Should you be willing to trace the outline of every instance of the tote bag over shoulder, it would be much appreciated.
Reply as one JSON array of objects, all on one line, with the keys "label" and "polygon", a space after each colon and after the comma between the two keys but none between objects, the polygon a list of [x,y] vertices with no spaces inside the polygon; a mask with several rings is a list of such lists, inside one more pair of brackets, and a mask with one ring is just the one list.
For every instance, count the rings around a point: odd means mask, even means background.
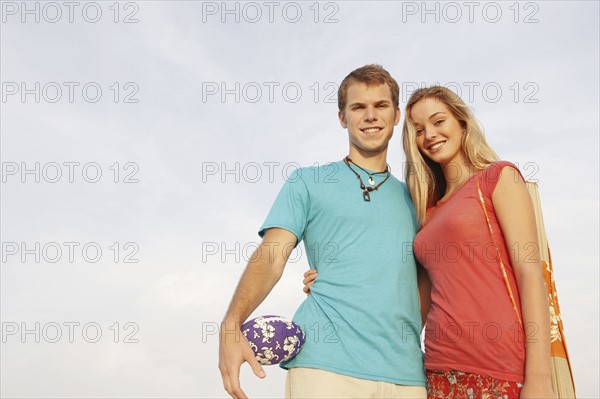
[{"label": "tote bag over shoulder", "polygon": [[[533,203],[539,243],[541,265],[548,295],[550,318],[551,356],[551,367],[553,390],[559,399],[576,398],[572,370],[565,340],[564,331],[553,274],[552,262],[542,214],[538,185],[534,182],[526,181],[526,186]],[[506,284],[507,290],[520,323],[522,324],[520,313],[517,308],[510,284],[506,275],[504,264],[497,245],[496,246],[498,263]],[[494,236],[485,204],[485,200],[481,190],[480,182],[478,178],[478,192],[480,200],[488,225],[493,242]]]}]

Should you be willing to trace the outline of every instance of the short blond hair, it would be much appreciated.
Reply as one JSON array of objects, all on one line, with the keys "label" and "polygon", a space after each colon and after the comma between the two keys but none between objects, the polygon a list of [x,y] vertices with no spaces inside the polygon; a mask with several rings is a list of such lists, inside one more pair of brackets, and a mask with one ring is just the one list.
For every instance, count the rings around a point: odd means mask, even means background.
[{"label": "short blond hair", "polygon": [[396,110],[399,106],[399,86],[395,79],[391,76],[389,72],[380,65],[376,64],[370,64],[356,69],[346,76],[340,85],[338,92],[338,110],[343,113],[345,108],[347,99],[346,98],[349,87],[355,83],[363,83],[369,86],[383,84],[387,84],[391,91],[392,95],[392,102]]}]

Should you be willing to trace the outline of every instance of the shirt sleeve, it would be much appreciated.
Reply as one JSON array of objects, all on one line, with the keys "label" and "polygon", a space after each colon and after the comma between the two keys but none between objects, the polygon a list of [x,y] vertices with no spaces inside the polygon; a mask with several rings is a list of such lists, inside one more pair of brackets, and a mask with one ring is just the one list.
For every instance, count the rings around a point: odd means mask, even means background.
[{"label": "shirt sleeve", "polygon": [[289,231],[295,235],[297,239],[296,245],[298,245],[303,238],[308,219],[309,201],[309,193],[306,185],[301,176],[301,169],[296,169],[289,177],[283,186],[271,208],[266,219],[258,232],[261,239],[269,228],[281,228]]}]

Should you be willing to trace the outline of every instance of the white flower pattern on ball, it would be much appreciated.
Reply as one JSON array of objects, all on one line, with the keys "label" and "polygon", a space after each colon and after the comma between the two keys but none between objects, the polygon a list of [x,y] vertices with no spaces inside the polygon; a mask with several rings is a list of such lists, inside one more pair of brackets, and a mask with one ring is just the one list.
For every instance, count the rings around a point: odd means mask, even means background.
[{"label": "white flower pattern on ball", "polygon": [[289,360],[297,355],[305,341],[305,335],[303,329],[291,320],[278,316],[263,316],[247,321],[242,327],[242,332],[248,341],[259,363],[265,365],[270,365]]}]

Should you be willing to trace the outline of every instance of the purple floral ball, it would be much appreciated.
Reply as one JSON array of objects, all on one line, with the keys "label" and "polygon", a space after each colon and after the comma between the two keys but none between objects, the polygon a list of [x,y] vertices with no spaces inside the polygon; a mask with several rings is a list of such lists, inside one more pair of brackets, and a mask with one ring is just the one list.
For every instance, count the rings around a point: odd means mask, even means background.
[{"label": "purple floral ball", "polygon": [[253,350],[258,361],[263,365],[271,365],[286,361],[297,355],[305,341],[305,335],[303,330],[294,322],[286,318],[278,316],[269,315],[252,319],[244,323],[241,328],[242,332],[249,342]]}]

